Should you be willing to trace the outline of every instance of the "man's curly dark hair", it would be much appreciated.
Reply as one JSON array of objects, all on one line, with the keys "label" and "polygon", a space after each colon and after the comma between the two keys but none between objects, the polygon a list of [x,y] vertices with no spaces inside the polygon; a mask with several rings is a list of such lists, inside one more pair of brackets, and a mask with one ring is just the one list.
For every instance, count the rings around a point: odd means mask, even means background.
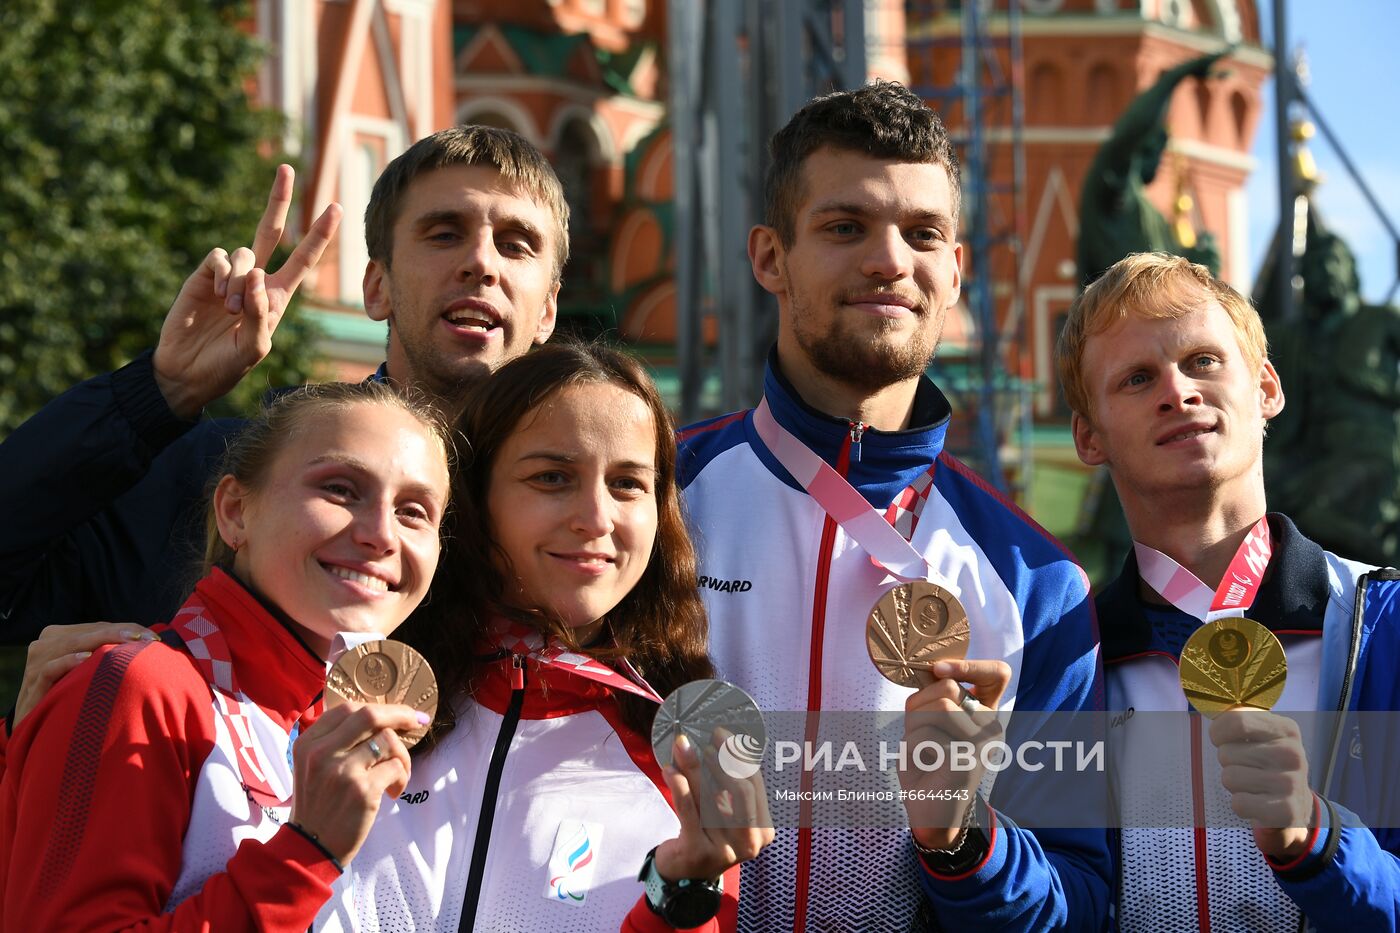
[{"label": "man's curly dark hair", "polygon": [[805,196],[801,166],[812,153],[824,147],[861,153],[873,158],[942,165],[947,171],[953,196],[953,210],[956,218],[960,199],[960,174],[957,158],[942,121],[916,94],[897,82],[879,80],[855,90],[834,92],[815,98],[800,109],[770,140],[771,163],[765,178],[765,222],[776,230],[781,244],[791,247],[795,234],[796,212]]}]

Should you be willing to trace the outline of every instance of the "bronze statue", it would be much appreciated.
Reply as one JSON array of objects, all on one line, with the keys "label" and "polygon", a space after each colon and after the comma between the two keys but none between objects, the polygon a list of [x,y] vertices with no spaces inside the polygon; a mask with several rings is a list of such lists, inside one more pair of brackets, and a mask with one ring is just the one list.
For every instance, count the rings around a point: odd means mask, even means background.
[{"label": "bronze statue", "polygon": [[[1157,82],[1134,99],[1113,126],[1110,136],[1098,151],[1084,180],[1080,202],[1080,228],[1077,253],[1080,285],[1087,285],[1124,256],[1134,252],[1161,251],[1184,256],[1207,267],[1218,276],[1221,260],[1212,234],[1202,232],[1191,246],[1183,244],[1171,222],[1148,199],[1145,188],[1155,178],[1167,145],[1166,117],[1172,96],[1178,85],[1189,76],[1205,81],[1218,61],[1233,51],[1233,46],[1217,53],[1192,59],[1162,73]],[[1099,580],[1113,577],[1133,543],[1115,491],[1105,469],[1101,469],[1091,482],[1079,528],[1069,544]]]},{"label": "bronze statue", "polygon": [[1285,409],[1273,422],[1265,444],[1265,472],[1270,506],[1290,514],[1302,531],[1325,547],[1372,563],[1394,564],[1400,556],[1400,376],[1400,308],[1366,305],[1361,299],[1354,255],[1342,238],[1324,228],[1310,208],[1306,245],[1298,268],[1303,282],[1301,315],[1294,323],[1280,320],[1269,289],[1261,306],[1270,342],[1270,353],[1287,393]]},{"label": "bronze statue", "polygon": [[1145,188],[1155,177],[1167,144],[1166,115],[1174,91],[1186,77],[1208,78],[1215,63],[1234,49],[1230,49],[1191,60],[1162,73],[1157,82],[1134,100],[1114,124],[1110,137],[1098,151],[1085,178],[1081,194],[1078,263],[1081,285],[1092,281],[1121,258],[1133,252],[1163,251],[1186,257],[1203,264],[1219,275],[1220,257],[1212,235],[1204,232],[1194,246],[1183,246],[1169,221],[1147,198]]}]

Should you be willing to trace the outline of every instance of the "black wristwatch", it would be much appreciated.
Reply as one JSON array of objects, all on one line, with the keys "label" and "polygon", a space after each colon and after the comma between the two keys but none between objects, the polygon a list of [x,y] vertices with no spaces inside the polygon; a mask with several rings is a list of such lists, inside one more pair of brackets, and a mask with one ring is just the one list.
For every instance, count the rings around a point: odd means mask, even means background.
[{"label": "black wristwatch", "polygon": [[948,849],[933,849],[923,846],[911,832],[911,839],[915,849],[927,867],[938,874],[947,875],[961,874],[981,862],[986,856],[990,843],[983,826],[990,825],[991,818],[986,805],[979,793],[974,793],[972,803],[965,815],[962,830]]},{"label": "black wristwatch", "polygon": [[716,915],[720,907],[723,889],[722,877],[713,879],[684,879],[672,882],[662,877],[655,869],[655,847],[645,857],[638,879],[644,883],[647,903],[651,910],[670,926],[680,929],[688,929],[704,924]]}]

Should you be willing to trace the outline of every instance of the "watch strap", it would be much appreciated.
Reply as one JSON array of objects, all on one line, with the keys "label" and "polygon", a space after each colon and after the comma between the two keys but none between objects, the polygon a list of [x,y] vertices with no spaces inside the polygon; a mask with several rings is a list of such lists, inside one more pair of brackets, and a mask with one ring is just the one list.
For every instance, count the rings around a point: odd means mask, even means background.
[{"label": "watch strap", "polygon": [[922,845],[911,832],[911,838],[919,856],[930,870],[939,875],[956,875],[964,873],[976,865],[986,857],[990,844],[989,840],[982,827],[990,824],[991,817],[980,794],[974,794],[973,802],[965,814],[962,830],[948,849],[933,849]]},{"label": "watch strap", "polygon": [[644,884],[645,897],[648,907],[668,925],[681,929],[690,929],[706,922],[718,913],[723,893],[723,876],[713,879],[683,879],[671,881],[661,876],[655,867],[655,847],[646,854],[638,879]]}]

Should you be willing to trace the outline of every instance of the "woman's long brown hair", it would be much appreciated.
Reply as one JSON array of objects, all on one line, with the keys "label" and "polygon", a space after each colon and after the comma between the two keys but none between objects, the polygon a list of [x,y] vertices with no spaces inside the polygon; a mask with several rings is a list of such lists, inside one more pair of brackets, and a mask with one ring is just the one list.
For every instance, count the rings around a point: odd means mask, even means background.
[{"label": "woman's long brown hair", "polygon": [[[607,345],[559,339],[505,365],[471,392],[458,423],[459,455],[452,481],[453,509],[444,528],[444,549],[428,603],[395,634],[424,653],[437,675],[441,701],[432,728],[418,748],[430,748],[456,725],[455,701],[472,692],[481,662],[479,653],[494,620],[503,617],[524,621],[576,648],[569,629],[543,613],[511,609],[504,604],[506,556],[495,543],[486,498],[498,450],[529,415],[563,388],[604,382],[640,397],[652,413],[656,432],[656,500],[659,520],[653,553],[639,582],[607,615],[602,640],[587,651],[599,659],[627,659],[663,697],[681,683],[714,675],[707,651],[707,618],[699,595],[695,553],[683,521],[676,479],[676,448],[673,423],[651,378],[634,358]],[[628,693],[618,693],[625,723],[648,736],[656,704]]]}]

